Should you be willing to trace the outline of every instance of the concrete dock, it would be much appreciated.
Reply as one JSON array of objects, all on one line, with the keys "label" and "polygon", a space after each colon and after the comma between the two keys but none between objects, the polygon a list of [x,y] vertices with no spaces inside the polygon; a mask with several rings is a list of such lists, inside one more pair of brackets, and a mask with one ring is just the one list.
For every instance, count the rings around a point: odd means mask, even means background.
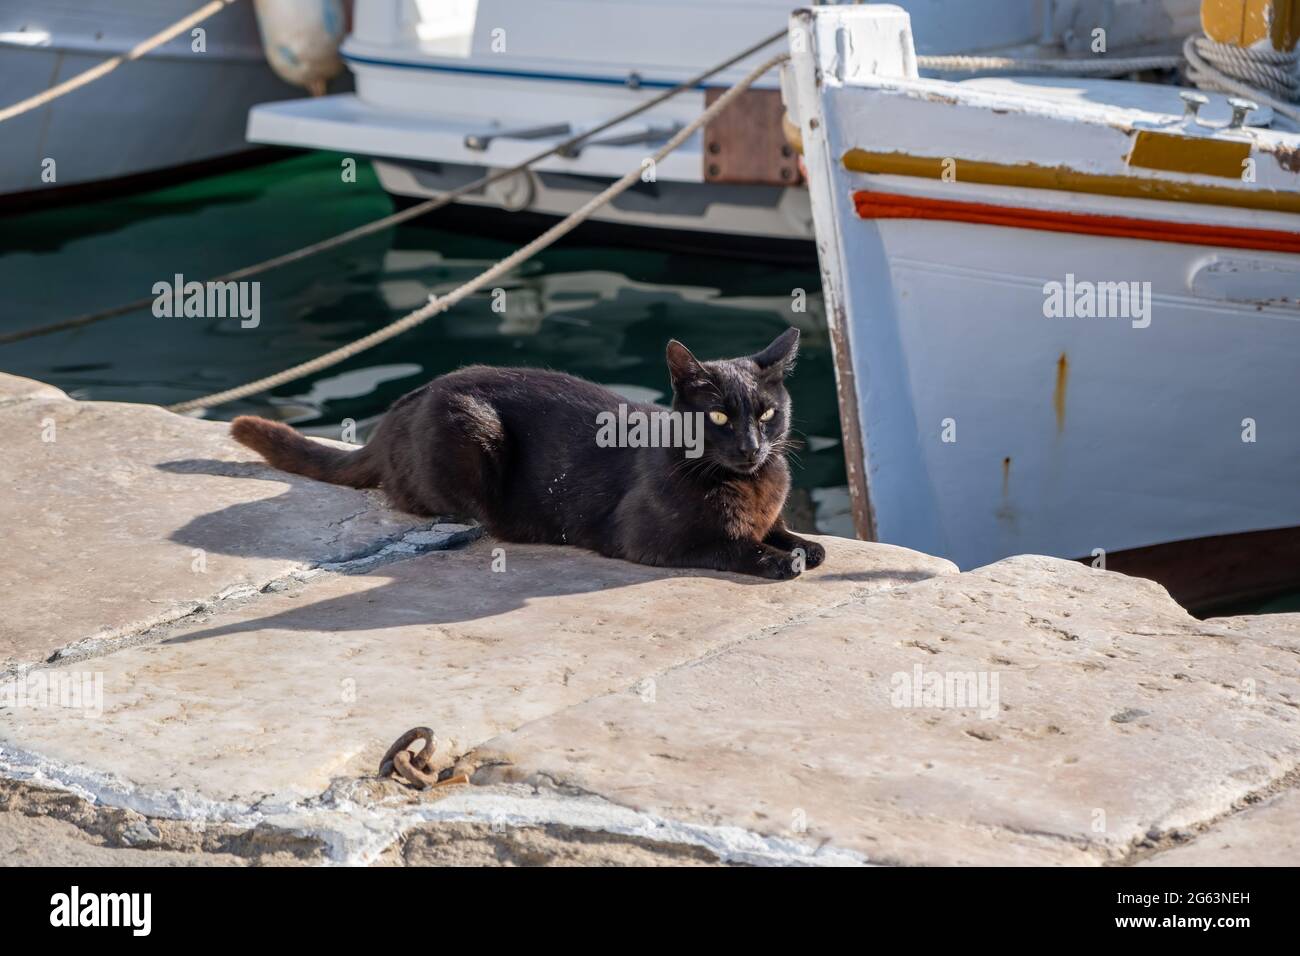
[{"label": "concrete dock", "polygon": [[[786,583],[714,573],[653,570],[569,548],[501,544],[450,518],[427,521],[387,510],[381,494],[330,486],[273,471],[226,437],[226,427],[147,406],[75,401],[43,383],[0,375],[0,419],[6,439],[0,506],[0,862],[187,865],[324,864],[871,864],[1300,865],[1300,614],[1195,620],[1154,583],[1047,557],[1021,556],[963,574],[947,561],[892,546],[825,537],[827,564]],[[434,728],[437,766],[469,773],[470,783],[421,791],[374,773],[389,743],[416,724]]]}]

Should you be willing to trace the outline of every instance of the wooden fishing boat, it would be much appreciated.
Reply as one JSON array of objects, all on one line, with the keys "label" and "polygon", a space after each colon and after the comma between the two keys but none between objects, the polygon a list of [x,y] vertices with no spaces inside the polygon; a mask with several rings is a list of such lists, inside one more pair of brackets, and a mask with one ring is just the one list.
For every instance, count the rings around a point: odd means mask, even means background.
[{"label": "wooden fishing boat", "polygon": [[1153,576],[1189,605],[1257,595],[1300,583],[1300,134],[1269,111],[1171,86],[1104,80],[983,79],[957,83],[918,77],[909,15],[898,7],[874,5],[801,10],[791,20],[792,61],[784,78],[794,143],[804,151],[832,338],[857,529],[864,536],[950,557],[965,569],[1018,553],[1044,553]]}]

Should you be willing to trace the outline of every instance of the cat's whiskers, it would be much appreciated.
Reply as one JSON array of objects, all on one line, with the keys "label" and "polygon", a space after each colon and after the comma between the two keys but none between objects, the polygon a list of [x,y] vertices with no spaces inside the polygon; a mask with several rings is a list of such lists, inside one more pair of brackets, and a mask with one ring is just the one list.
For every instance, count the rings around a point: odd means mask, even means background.
[{"label": "cat's whiskers", "polygon": [[677,461],[670,470],[670,476],[675,477],[684,477],[690,474],[693,468],[707,462],[704,457],[694,458],[683,456],[681,460]]},{"label": "cat's whiskers", "polygon": [[802,447],[798,441],[787,437],[783,437],[772,441],[769,446],[771,455],[781,455],[799,467],[803,467],[802,458],[793,450]]}]

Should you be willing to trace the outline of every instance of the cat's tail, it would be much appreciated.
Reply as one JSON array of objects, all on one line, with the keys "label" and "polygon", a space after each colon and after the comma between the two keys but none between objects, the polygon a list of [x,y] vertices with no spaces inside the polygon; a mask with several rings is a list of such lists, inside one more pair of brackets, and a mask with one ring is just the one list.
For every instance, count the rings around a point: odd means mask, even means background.
[{"label": "cat's tail", "polygon": [[253,416],[239,416],[231,423],[231,435],[235,440],[260,454],[274,467],[320,481],[360,488],[378,487],[380,475],[369,446],[350,452],[311,440],[285,424]]}]

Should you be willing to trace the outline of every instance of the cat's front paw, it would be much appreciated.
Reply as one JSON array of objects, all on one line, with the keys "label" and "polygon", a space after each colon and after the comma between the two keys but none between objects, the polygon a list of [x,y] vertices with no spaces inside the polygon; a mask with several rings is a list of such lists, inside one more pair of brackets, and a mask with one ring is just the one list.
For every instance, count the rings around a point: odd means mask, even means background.
[{"label": "cat's front paw", "polygon": [[794,554],[778,553],[763,556],[758,563],[758,572],[761,576],[775,580],[788,580],[799,576],[805,566],[804,561]]},{"label": "cat's front paw", "polygon": [[799,539],[792,553],[797,556],[802,553],[805,568],[811,569],[817,567],[823,563],[826,556],[825,549],[819,544],[803,539]]}]

